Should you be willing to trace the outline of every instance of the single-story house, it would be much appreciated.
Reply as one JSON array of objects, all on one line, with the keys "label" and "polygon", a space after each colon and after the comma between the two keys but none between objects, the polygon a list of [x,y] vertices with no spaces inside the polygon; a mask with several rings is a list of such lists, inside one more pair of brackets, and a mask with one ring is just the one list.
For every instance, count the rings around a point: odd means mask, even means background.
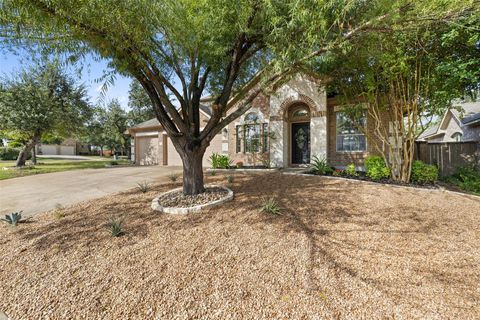
[{"label": "single-story house", "polygon": [[[268,95],[259,95],[252,103],[251,109],[226,127],[214,138],[205,154],[204,165],[209,166],[208,159],[213,152],[228,154],[234,162],[243,162],[244,165],[261,164],[262,159],[269,159],[269,164],[273,167],[289,167],[309,164],[314,156],[325,157],[331,165],[342,167],[354,162],[360,168],[366,156],[376,153],[373,141],[368,141],[367,136],[374,128],[373,119],[368,119],[366,114],[362,122],[366,129],[361,131],[342,110],[336,99],[327,97],[325,83],[314,75],[301,73],[277,88],[275,92]],[[182,165],[181,159],[157,119],[152,119],[127,129],[132,137],[132,161],[139,165]],[[201,109],[201,119],[205,124],[211,116],[207,98]]]},{"label": "single-story house", "polygon": [[39,143],[35,148],[36,154],[41,155],[86,155],[90,154],[89,145],[78,142],[76,139],[71,138],[67,138],[59,144],[45,144]]},{"label": "single-story house", "polygon": [[439,124],[431,127],[421,134],[417,140],[419,141],[434,142],[449,142],[472,141],[476,141],[480,142],[480,101],[479,101],[461,103],[446,111]]}]

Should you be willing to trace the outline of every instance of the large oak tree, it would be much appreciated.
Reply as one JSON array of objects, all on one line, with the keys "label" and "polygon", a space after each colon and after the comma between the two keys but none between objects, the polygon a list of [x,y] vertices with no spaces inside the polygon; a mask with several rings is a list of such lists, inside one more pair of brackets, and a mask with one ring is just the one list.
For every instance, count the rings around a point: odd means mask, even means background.
[{"label": "large oak tree", "polygon": [[[453,21],[478,9],[476,0],[449,1],[439,0],[414,1],[396,0],[163,0],[104,0],[100,1],[46,0],[0,0],[0,34],[15,46],[27,41],[40,44],[42,49],[49,49],[81,55],[91,51],[110,60],[113,68],[138,80],[150,98],[156,115],[183,160],[183,189],[185,194],[197,194],[204,191],[202,159],[209,143],[222,128],[249,109],[250,103],[261,91],[270,88],[313,60],[321,60],[324,53],[332,49],[348,45],[348,41],[365,32],[381,32],[384,27],[402,28],[419,22]],[[200,127],[199,113],[200,97],[206,93],[213,94],[212,115],[204,129]]]}]

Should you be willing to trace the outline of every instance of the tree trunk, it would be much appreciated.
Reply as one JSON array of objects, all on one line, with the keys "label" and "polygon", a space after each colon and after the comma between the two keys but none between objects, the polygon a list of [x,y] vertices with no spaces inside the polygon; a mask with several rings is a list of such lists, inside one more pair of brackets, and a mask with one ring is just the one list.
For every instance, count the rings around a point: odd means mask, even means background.
[{"label": "tree trunk", "polygon": [[34,135],[26,144],[25,146],[19,154],[19,155],[16,162],[16,167],[21,167],[25,166],[25,163],[28,157],[32,150],[39,141],[39,135]]},{"label": "tree trunk", "polygon": [[205,190],[203,177],[203,173],[202,160],[206,149],[199,146],[193,147],[195,148],[184,150],[180,155],[182,159],[183,165],[183,193],[186,195],[196,195],[204,192]]},{"label": "tree trunk", "polygon": [[37,163],[36,150],[35,146],[36,148],[36,144],[35,144],[32,149],[32,162],[35,166]]}]

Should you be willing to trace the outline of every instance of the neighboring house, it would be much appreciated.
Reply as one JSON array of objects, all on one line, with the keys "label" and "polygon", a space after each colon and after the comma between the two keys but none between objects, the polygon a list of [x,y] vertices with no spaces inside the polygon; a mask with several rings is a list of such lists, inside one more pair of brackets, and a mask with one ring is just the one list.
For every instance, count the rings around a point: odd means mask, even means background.
[{"label": "neighboring house", "polygon": [[442,118],[439,124],[426,130],[426,131],[419,136],[418,141],[435,142],[449,142],[472,141],[480,141],[480,101],[470,102],[462,103],[447,111]]},{"label": "neighboring house", "polygon": [[[359,131],[342,110],[342,106],[338,104],[335,98],[327,98],[323,81],[313,75],[299,74],[281,86],[272,95],[260,95],[252,103],[252,108],[245,114],[227,126],[214,138],[205,154],[204,165],[208,165],[208,158],[214,152],[227,154],[236,162],[242,161],[244,165],[261,164],[261,159],[268,159],[272,167],[285,167],[305,165],[310,163],[313,156],[325,157],[332,166],[341,167],[354,163],[361,167],[366,156],[375,153],[374,141],[367,141],[366,135]],[[157,120],[151,119],[128,129],[132,137],[132,161],[139,165],[182,165],[181,159]],[[204,105],[201,109],[201,119],[205,124],[210,117],[210,109]],[[374,129],[373,120],[363,119],[368,135]],[[204,99],[205,104],[209,103]]]},{"label": "neighboring house", "polygon": [[35,150],[38,155],[87,155],[91,153],[88,144],[83,144],[79,142],[72,138],[69,138],[64,140],[61,144],[44,144],[40,143],[36,146],[36,150]]}]

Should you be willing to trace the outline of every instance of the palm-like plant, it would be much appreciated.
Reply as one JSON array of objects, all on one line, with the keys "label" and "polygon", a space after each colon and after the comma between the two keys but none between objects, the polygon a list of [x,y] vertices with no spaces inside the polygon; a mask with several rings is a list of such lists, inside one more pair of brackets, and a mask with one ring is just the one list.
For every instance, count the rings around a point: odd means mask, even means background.
[{"label": "palm-like plant", "polygon": [[13,226],[18,226],[16,225],[20,222],[22,222],[22,214],[21,216],[22,211],[19,212],[11,213],[4,216],[6,217],[1,219],[1,220]]}]

